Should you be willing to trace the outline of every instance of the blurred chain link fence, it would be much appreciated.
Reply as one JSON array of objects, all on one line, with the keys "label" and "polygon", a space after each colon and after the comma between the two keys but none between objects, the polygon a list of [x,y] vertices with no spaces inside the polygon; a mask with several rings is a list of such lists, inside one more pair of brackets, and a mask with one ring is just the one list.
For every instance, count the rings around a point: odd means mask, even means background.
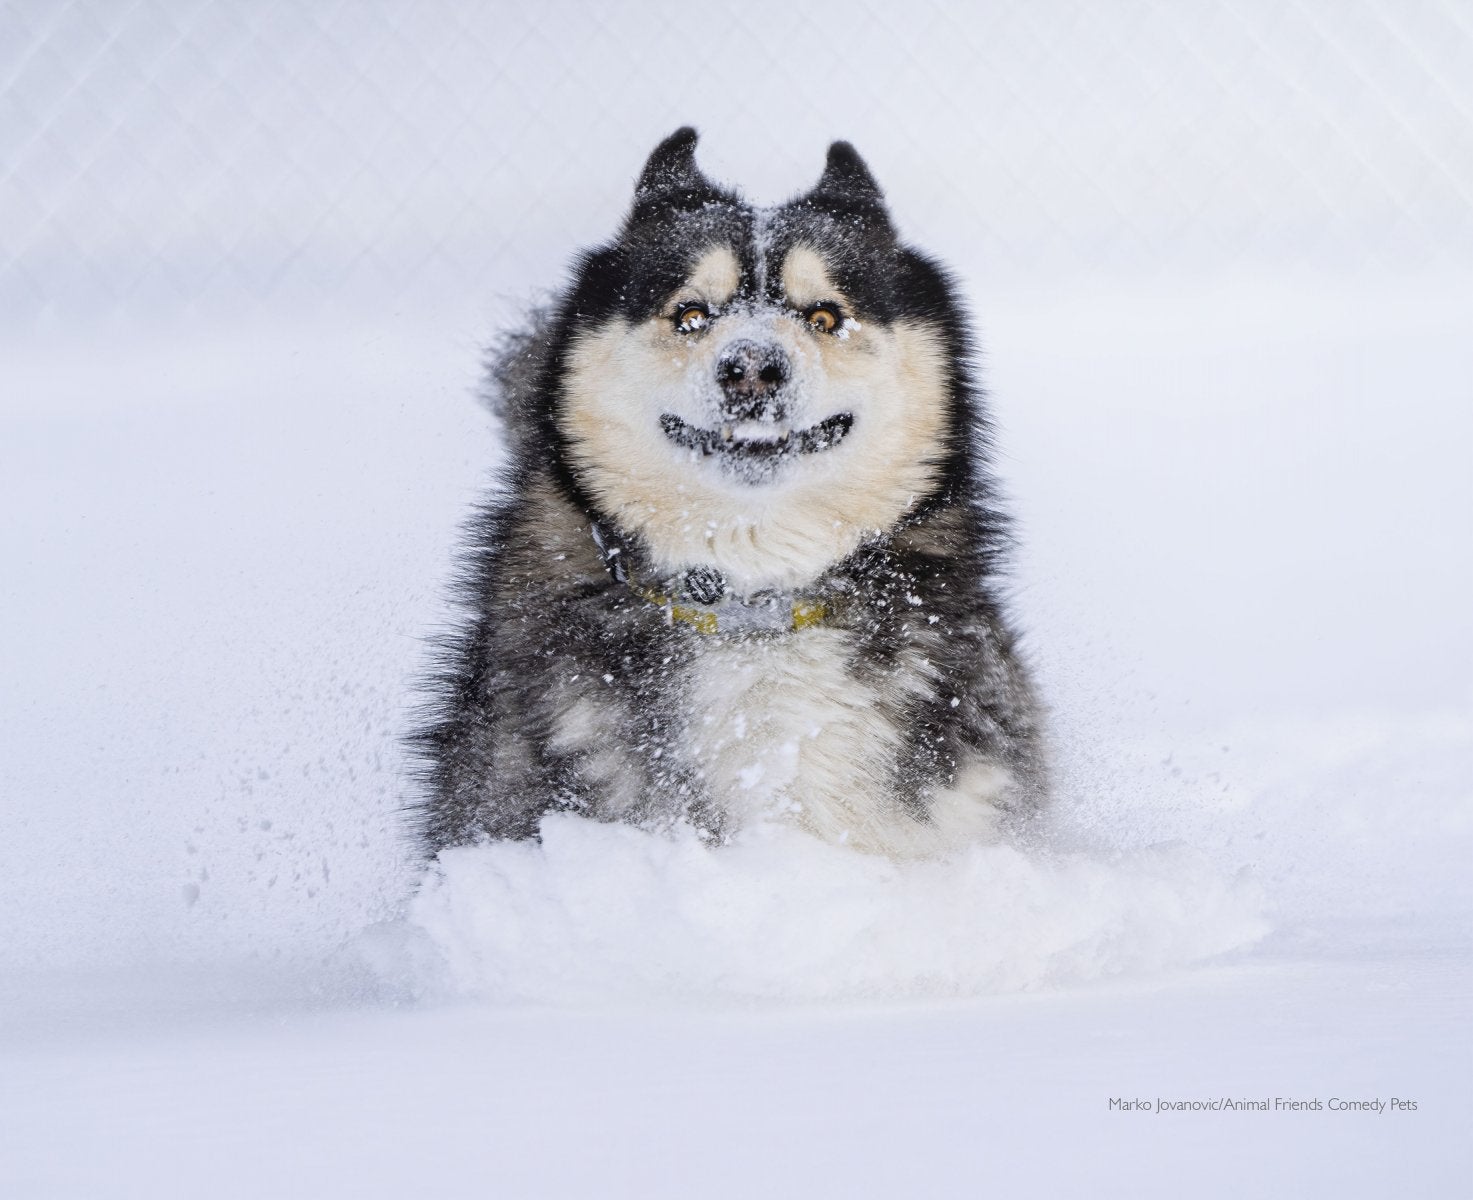
[{"label": "blurred chain link fence", "polygon": [[1289,264],[1348,270],[1473,265],[1473,6],[1461,0],[1124,0],[1011,0],[979,5],[865,3],[800,11],[764,0],[721,15],[634,4],[239,2],[218,0],[0,0],[0,310],[11,332],[45,323],[305,305],[401,307],[448,295],[492,297],[547,283],[574,245],[603,237],[614,227],[643,154],[667,130],[689,120],[703,128],[702,162],[763,200],[776,200],[813,179],[829,137],[851,137],[870,158],[911,236],[996,274]]}]

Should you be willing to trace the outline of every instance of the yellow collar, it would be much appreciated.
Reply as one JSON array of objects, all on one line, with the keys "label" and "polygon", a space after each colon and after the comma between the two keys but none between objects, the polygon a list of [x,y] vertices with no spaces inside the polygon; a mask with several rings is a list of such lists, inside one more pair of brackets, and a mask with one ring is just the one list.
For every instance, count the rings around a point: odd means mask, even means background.
[{"label": "yellow collar", "polygon": [[830,607],[825,601],[809,597],[775,596],[764,600],[748,601],[732,598],[715,606],[707,607],[679,601],[629,580],[627,585],[636,595],[664,609],[668,622],[686,624],[703,634],[796,631],[822,624],[830,613]]},{"label": "yellow collar", "polygon": [[664,609],[668,623],[686,624],[703,634],[724,634],[797,631],[819,625],[833,614],[833,603],[813,597],[790,594],[774,594],[740,597],[728,594],[722,574],[713,567],[694,567],[682,575],[681,600],[637,580],[623,545],[595,522],[591,526],[591,535],[607,570],[615,581],[624,584],[633,594]]}]

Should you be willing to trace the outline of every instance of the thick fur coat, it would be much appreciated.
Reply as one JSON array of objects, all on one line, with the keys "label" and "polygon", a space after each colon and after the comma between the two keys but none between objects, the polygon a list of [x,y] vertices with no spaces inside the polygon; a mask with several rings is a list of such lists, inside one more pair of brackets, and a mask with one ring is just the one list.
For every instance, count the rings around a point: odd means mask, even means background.
[{"label": "thick fur coat", "polygon": [[567,291],[503,346],[492,367],[492,400],[508,431],[510,469],[474,521],[460,586],[467,619],[443,649],[428,722],[417,738],[427,789],[418,815],[427,850],[493,838],[535,838],[542,815],[556,809],[659,828],[686,822],[718,840],[760,821],[792,821],[832,841],[898,857],[937,854],[985,838],[1038,808],[1044,793],[1038,707],[996,590],[1007,538],[987,466],[988,430],[972,371],[966,315],[944,270],[898,241],[879,189],[852,147],[836,142],[815,188],[780,207],[759,210],[705,177],[694,163],[695,131],[679,130],[652,153],[619,236],[580,258]]}]

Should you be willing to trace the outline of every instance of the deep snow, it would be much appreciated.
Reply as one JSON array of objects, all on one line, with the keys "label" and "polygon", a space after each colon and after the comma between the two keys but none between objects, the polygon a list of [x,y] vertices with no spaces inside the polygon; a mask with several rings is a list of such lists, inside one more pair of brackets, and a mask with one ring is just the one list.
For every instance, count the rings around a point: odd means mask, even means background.
[{"label": "deep snow", "polygon": [[756,827],[727,847],[709,848],[692,832],[670,838],[570,817],[548,817],[539,843],[448,850],[414,899],[406,926],[385,928],[371,944],[381,971],[411,995],[583,1003],[746,998],[817,1000],[951,996],[1027,989],[1174,966],[1251,944],[1265,931],[1252,890],[1226,885],[1203,856],[1158,849],[1114,856],[1111,861],[1004,846],[977,847],[942,862],[900,864],[825,844],[786,828]]}]

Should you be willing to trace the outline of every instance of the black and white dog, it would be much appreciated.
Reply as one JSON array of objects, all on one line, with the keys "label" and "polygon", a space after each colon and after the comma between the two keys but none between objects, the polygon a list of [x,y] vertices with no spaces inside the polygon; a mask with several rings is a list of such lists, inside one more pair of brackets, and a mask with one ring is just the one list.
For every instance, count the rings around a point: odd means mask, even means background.
[{"label": "black and white dog", "polygon": [[506,421],[511,465],[502,486],[474,521],[462,592],[469,620],[445,649],[429,724],[417,737],[429,789],[419,815],[428,850],[486,839],[533,837],[550,809],[655,827],[688,822],[717,840],[760,820],[787,820],[835,842],[899,857],[932,855],[996,835],[1006,820],[1036,811],[1044,796],[1039,710],[995,591],[1006,535],[986,466],[986,424],[971,373],[966,317],[944,270],[898,241],[878,186],[850,144],[835,142],[815,188],[780,207],[759,210],[705,177],[694,162],[695,130],[684,128],[655,148],[617,239],[582,256],[566,293],[506,344],[493,369],[493,402]]}]

